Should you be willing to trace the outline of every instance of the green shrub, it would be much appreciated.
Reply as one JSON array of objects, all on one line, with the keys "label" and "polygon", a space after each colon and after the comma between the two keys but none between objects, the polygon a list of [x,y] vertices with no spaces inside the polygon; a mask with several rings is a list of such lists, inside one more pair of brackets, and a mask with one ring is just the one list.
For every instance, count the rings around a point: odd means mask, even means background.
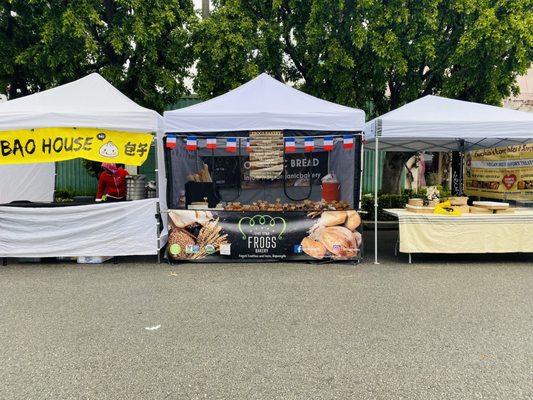
[{"label": "green shrub", "polygon": [[[396,218],[383,212],[383,209],[398,208],[404,208],[409,198],[412,198],[412,191],[408,190],[404,190],[401,195],[395,194],[378,194],[378,220],[383,221],[394,221]],[[362,197],[362,210],[366,212],[364,219],[367,220],[374,220],[374,198],[372,194],[367,194]]]},{"label": "green shrub", "polygon": [[64,188],[60,189],[56,189],[54,193],[54,198],[55,202],[66,202],[73,201],[75,194],[74,190],[67,188]]}]

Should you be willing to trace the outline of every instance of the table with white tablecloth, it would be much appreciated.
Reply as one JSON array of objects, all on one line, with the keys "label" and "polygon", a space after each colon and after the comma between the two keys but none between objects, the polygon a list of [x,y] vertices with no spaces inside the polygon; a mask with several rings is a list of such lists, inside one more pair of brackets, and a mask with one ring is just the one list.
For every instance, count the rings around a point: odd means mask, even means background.
[{"label": "table with white tablecloth", "polygon": [[528,253],[533,252],[533,209],[516,209],[514,213],[498,214],[464,214],[460,216],[454,216],[431,214],[419,214],[400,209],[386,209],[385,212],[398,218],[399,224],[399,251],[410,255],[416,253]]}]

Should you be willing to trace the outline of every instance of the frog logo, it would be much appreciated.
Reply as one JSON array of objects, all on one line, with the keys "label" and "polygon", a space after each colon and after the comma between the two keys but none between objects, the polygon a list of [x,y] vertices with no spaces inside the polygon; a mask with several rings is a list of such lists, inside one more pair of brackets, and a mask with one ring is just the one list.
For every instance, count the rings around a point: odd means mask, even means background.
[{"label": "frog logo", "polygon": [[100,147],[99,152],[99,154],[103,157],[110,158],[114,158],[118,156],[119,154],[119,150],[118,148],[113,142],[109,141]]},{"label": "frog logo", "polygon": [[284,218],[280,217],[273,217],[269,215],[256,215],[254,216],[241,218],[238,223],[238,228],[244,241],[249,235],[263,235],[277,236],[280,240],[286,229],[286,222]]}]

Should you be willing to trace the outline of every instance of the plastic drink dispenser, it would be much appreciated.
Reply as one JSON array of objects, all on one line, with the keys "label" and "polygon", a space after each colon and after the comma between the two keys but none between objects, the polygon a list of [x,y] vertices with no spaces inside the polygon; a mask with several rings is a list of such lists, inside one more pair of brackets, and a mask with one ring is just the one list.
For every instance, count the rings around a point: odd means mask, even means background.
[{"label": "plastic drink dispenser", "polygon": [[322,178],[322,199],[327,202],[338,201],[340,200],[340,185],[333,171]]}]

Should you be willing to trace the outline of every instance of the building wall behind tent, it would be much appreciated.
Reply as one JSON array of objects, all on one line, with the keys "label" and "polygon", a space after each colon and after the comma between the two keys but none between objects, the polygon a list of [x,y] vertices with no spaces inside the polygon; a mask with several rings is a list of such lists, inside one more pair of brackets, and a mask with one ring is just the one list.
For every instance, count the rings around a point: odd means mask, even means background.
[{"label": "building wall behind tent", "polygon": [[22,200],[38,202],[49,202],[53,200],[54,194],[55,168],[54,163],[41,163],[39,164],[28,164],[0,165],[0,204],[9,203],[16,200]]},{"label": "building wall behind tent", "polygon": [[149,153],[148,157],[144,163],[138,168],[138,174],[142,174],[146,176],[146,181],[156,181],[156,171],[155,173],[156,165],[156,151],[155,146],[152,146]]},{"label": "building wall behind tent", "polygon": [[57,173],[56,182],[56,189],[66,189],[73,192],[74,195],[81,196],[92,196],[96,194],[97,183],[97,179],[89,174],[85,168],[82,159],[76,159],[72,160],[64,161],[56,163],[56,169]]},{"label": "building wall behind tent", "polygon": [[195,104],[201,103],[202,101],[201,99],[194,95],[193,96],[189,96],[183,97],[177,100],[176,103],[167,106],[165,110],[174,110],[183,108],[191,106]]}]

